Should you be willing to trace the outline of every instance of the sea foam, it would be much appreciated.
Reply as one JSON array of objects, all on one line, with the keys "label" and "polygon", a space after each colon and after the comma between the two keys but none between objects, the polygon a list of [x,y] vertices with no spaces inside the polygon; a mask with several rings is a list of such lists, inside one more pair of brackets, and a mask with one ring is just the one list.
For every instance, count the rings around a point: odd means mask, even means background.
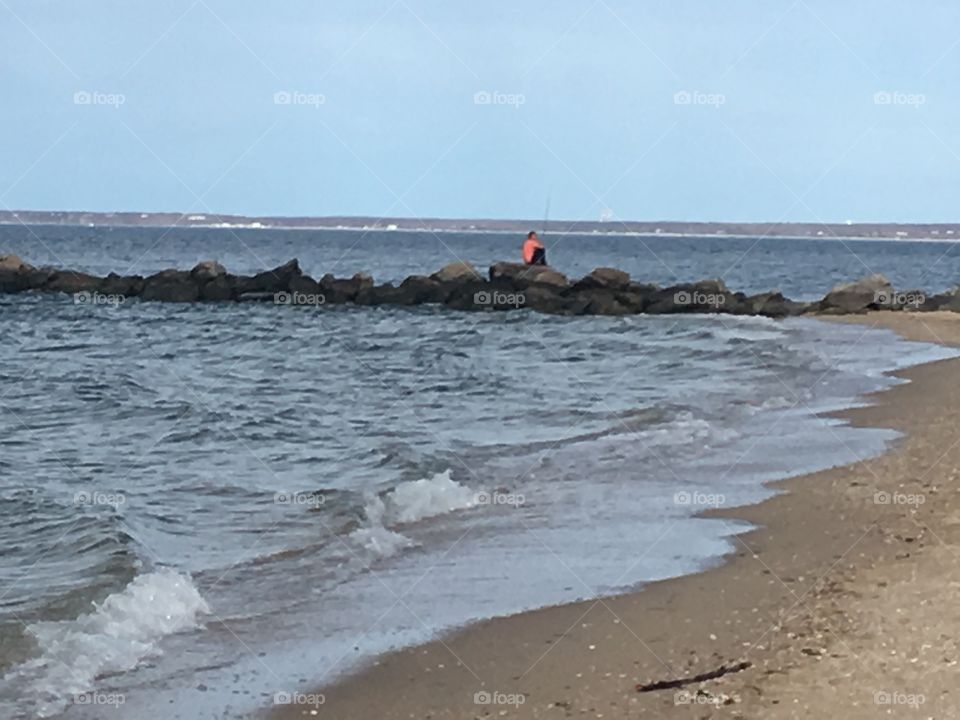
[{"label": "sea foam", "polygon": [[40,655],[12,669],[3,680],[2,685],[14,688],[23,702],[32,704],[32,712],[42,718],[57,714],[73,702],[84,702],[82,696],[94,689],[96,679],[105,674],[133,669],[145,658],[160,654],[159,642],[164,636],[198,626],[198,617],[211,611],[189,577],[168,569],[138,575],[123,590],[109,596],[91,612],[71,620],[38,622],[28,626],[26,631],[36,639]]},{"label": "sea foam", "polygon": [[365,506],[365,520],[363,526],[353,531],[349,537],[376,557],[383,558],[393,556],[402,549],[416,545],[415,541],[390,527],[399,524],[407,524],[475,506],[478,502],[476,493],[453,480],[449,469],[430,477],[402,483],[382,495],[373,493],[368,494]]}]

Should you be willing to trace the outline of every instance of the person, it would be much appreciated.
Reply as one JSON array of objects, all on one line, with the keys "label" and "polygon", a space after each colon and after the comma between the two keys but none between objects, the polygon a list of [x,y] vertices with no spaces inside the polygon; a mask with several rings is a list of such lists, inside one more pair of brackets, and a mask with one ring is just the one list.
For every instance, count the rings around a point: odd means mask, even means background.
[{"label": "person", "polygon": [[543,245],[540,241],[535,231],[530,231],[522,247],[522,254],[525,265],[546,265],[546,260],[545,249]]}]

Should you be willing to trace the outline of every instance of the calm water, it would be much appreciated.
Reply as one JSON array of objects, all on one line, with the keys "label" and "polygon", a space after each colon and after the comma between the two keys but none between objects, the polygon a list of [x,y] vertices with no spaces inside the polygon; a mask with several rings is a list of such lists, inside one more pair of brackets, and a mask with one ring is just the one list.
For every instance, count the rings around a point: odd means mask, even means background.
[{"label": "calm water", "polygon": [[[0,226],[0,250],[16,253],[33,265],[59,265],[95,273],[147,274],[174,266],[188,268],[202,259],[217,258],[235,273],[254,273],[298,257],[305,272],[318,278],[327,272],[346,277],[360,271],[372,273],[378,282],[398,281],[411,274],[427,274],[454,260],[468,260],[482,269],[495,261],[519,259],[520,238],[506,234],[267,230],[87,228]],[[960,277],[960,253],[953,242],[916,242],[759,239],[755,238],[701,238],[562,235],[553,233],[545,237],[550,263],[572,276],[585,274],[597,266],[621,267],[639,280],[664,284],[721,276],[734,291],[759,292],[776,289],[797,300],[821,297],[834,283],[876,272],[885,274],[900,290],[919,289],[937,292],[954,286]]]},{"label": "calm water", "polygon": [[[0,553],[0,715],[151,718],[244,717],[271,704],[275,695],[334,678],[387,650],[479,618],[635,588],[648,581],[693,571],[729,552],[735,523],[692,518],[703,507],[754,502],[766,496],[761,482],[881,452],[892,433],[848,427],[813,413],[851,405],[864,393],[891,385],[884,371],[947,355],[942,350],[900,341],[888,333],[798,320],[710,317],[556,318],[522,311],[505,315],[443,312],[439,309],[174,305],[128,302],[118,307],[75,305],[65,296],[0,296]],[[296,256],[313,275],[367,271],[384,280],[430,271],[458,256],[482,265],[515,254],[515,237],[389,233],[76,230],[0,228],[0,252],[13,251],[35,264],[62,264],[95,272],[151,271],[213,257],[237,272],[260,270]],[[879,270],[903,287],[946,288],[956,263],[945,244],[865,243],[613,238],[566,237],[550,250],[552,262],[572,274],[611,264],[660,283],[720,275],[735,289],[780,289],[795,296],[819,295],[837,281]]]}]

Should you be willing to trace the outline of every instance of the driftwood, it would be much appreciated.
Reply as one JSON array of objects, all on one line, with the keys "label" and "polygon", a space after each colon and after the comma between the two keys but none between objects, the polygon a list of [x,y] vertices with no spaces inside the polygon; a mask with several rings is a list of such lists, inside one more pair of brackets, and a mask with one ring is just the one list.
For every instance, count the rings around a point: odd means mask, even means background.
[{"label": "driftwood", "polygon": [[742,671],[751,667],[752,663],[744,661],[732,666],[723,665],[716,669],[691,677],[662,681],[646,684],[638,684],[636,687],[637,692],[649,692],[662,690],[679,688],[688,685],[714,679],[729,674]]}]

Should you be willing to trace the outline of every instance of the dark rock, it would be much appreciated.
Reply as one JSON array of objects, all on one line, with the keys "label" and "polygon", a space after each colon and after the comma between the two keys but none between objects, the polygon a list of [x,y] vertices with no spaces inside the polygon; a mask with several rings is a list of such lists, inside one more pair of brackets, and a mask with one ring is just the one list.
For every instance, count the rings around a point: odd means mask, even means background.
[{"label": "dark rock", "polygon": [[198,300],[200,296],[200,289],[199,284],[188,271],[174,270],[164,270],[145,279],[141,297],[145,300],[169,302],[192,302]]},{"label": "dark rock", "polygon": [[43,288],[46,291],[73,294],[84,292],[91,293],[99,290],[102,278],[75,271],[55,271],[49,277]]},{"label": "dark rock", "polygon": [[281,297],[284,293],[264,292],[248,292],[237,295],[236,300],[240,302],[276,303],[279,294]]},{"label": "dark rock", "polygon": [[145,282],[143,276],[121,276],[114,273],[111,273],[104,278],[100,284],[99,291],[106,295],[110,295],[128,297],[137,297],[142,293]]},{"label": "dark rock", "polygon": [[291,279],[290,284],[290,292],[310,296],[317,296],[322,294],[320,286],[318,282],[312,278],[306,275],[302,275]]},{"label": "dark rock", "polygon": [[582,290],[571,295],[572,301],[571,311],[579,315],[623,315],[632,313],[631,308],[619,302],[614,291],[607,289]]},{"label": "dark rock", "polygon": [[684,313],[707,313],[728,312],[726,305],[733,297],[721,280],[703,280],[695,283],[679,285],[653,291],[644,312],[655,314]]},{"label": "dark rock", "polygon": [[202,284],[200,288],[200,299],[205,301],[216,302],[228,301],[233,299],[235,295],[235,279],[227,275],[219,275]]},{"label": "dark rock", "polygon": [[391,282],[378,286],[362,284],[360,287],[353,302],[359,305],[368,306],[390,304],[394,304],[398,296],[398,288],[394,287]]},{"label": "dark rock", "polygon": [[926,297],[923,304],[919,305],[916,309],[920,311],[934,311],[939,310],[956,312],[960,312],[960,296],[949,293],[944,293]]},{"label": "dark rock", "polygon": [[573,289],[578,290],[600,289],[601,288],[613,290],[623,290],[628,289],[631,283],[629,274],[623,271],[612,268],[601,267],[595,269],[589,274],[578,281],[574,284]]},{"label": "dark rock", "polygon": [[522,291],[523,301],[522,306],[539,312],[551,314],[573,314],[576,302],[574,298],[563,293],[562,289],[546,284],[531,286]]},{"label": "dark rock", "polygon": [[875,274],[850,283],[838,284],[819,303],[819,311],[826,314],[838,314],[859,313],[882,304],[884,300],[893,295],[893,288],[891,284],[883,275]]},{"label": "dark rock", "polygon": [[561,273],[547,266],[527,265],[512,263],[500,262],[491,266],[489,270],[489,278],[491,282],[503,281],[511,284],[513,288],[521,290],[535,283],[565,288],[569,286],[569,280]]},{"label": "dark rock", "polygon": [[0,269],[0,293],[16,293],[23,292],[30,289],[30,283],[27,275],[19,271],[19,269],[11,270]]},{"label": "dark rock", "polygon": [[433,280],[443,283],[454,282],[464,282],[482,280],[483,276],[479,273],[473,265],[467,262],[455,262],[447,265],[437,272],[430,276]]},{"label": "dark rock", "polygon": [[[25,264],[21,264],[18,269],[6,269],[0,268],[0,293],[17,293],[26,291],[44,289],[55,271],[51,269],[37,269]],[[10,262],[9,267],[13,266],[16,262]]]},{"label": "dark rock", "polygon": [[448,307],[455,309],[473,311],[496,310],[502,311],[522,308],[526,306],[527,298],[526,291],[518,291],[511,282],[501,280],[494,282],[486,282],[482,281],[468,282],[453,285],[450,293],[444,303]]},{"label": "dark rock", "polygon": [[922,306],[926,304],[927,299],[926,292],[919,290],[909,290],[911,291],[900,292],[892,291],[888,293],[882,292],[878,293],[876,299],[875,303],[871,305],[871,309],[897,311],[903,310],[914,311],[922,309]]},{"label": "dark rock", "polygon": [[806,308],[805,304],[792,301],[786,298],[779,292],[767,292],[747,297],[746,302],[749,310],[748,314],[779,318],[798,315],[802,313]]},{"label": "dark rock", "polygon": [[360,304],[410,306],[428,303],[439,303],[446,299],[454,286],[445,284],[421,276],[407,277],[400,286],[396,287],[389,283],[371,288],[361,288],[358,293],[356,302]]},{"label": "dark rock", "polygon": [[[433,277],[415,276],[409,276],[400,284],[399,289],[403,293],[399,296],[402,298],[401,304],[409,305],[426,303],[435,304],[442,304],[449,297],[456,283],[449,283],[437,281]],[[471,281],[475,281],[481,278],[475,278]]]},{"label": "dark rock", "polygon": [[323,276],[319,282],[320,290],[325,296],[327,304],[354,302],[361,290],[370,291],[373,287],[373,279],[368,275],[359,273],[348,279],[339,279],[329,274]]},{"label": "dark rock", "polygon": [[236,291],[237,295],[253,293],[276,293],[289,292],[292,280],[303,275],[297,259],[293,259],[285,264],[251,277],[242,276],[237,278],[236,285]]}]

